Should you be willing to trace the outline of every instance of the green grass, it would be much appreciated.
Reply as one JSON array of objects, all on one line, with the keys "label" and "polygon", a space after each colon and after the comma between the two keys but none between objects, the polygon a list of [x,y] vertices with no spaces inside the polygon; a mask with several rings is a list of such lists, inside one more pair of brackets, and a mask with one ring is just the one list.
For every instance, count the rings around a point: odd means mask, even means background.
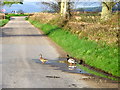
[{"label": "green grass", "polygon": [[5,20],[0,20],[0,27],[1,27],[8,23],[9,20],[7,19],[3,19]]},{"label": "green grass", "polygon": [[25,20],[28,20],[28,17],[25,17]]},{"label": "green grass", "polygon": [[28,16],[28,14],[7,14],[9,15],[5,15],[9,17],[14,16]]},{"label": "green grass", "polygon": [[119,79],[112,77],[106,75],[95,71],[83,66],[78,64],[77,66],[81,67],[79,68],[87,72],[87,73],[91,73],[89,74],[95,75],[101,77],[110,79],[115,81],[119,81]]},{"label": "green grass", "polygon": [[6,19],[1,19],[0,22],[0,27],[1,27],[8,23],[10,19],[10,16],[6,15],[5,18]]},{"label": "green grass", "polygon": [[5,26],[3,25],[7,24],[10,19],[11,16],[28,16],[28,14],[9,14],[5,16],[5,19],[0,20],[0,27]]},{"label": "green grass", "polygon": [[72,56],[77,58],[81,58],[88,64],[97,68],[99,68],[103,70],[116,76],[120,76],[118,68],[118,47],[116,46],[109,46],[104,43],[103,44],[99,44],[93,41],[88,40],[84,38],[82,39],[78,38],[78,36],[69,32],[69,31],[59,28],[57,26],[46,24],[41,24],[40,22],[36,21],[29,20],[34,26],[35,24],[35,27],[42,29],[45,34],[47,35],[59,45],[67,52]]}]

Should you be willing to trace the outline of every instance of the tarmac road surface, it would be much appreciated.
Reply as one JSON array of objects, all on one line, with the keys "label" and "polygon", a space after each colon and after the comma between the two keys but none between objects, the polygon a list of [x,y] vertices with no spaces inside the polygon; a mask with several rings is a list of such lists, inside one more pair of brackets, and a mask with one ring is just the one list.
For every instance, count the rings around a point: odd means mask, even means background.
[{"label": "tarmac road surface", "polygon": [[[92,87],[94,86],[89,86],[88,84],[81,80],[79,80],[80,76],[79,75],[69,74],[60,70],[54,70],[58,68],[56,67],[51,67],[51,66],[38,63],[35,63],[34,59],[39,59],[39,54],[42,53],[44,58],[54,59],[58,58],[60,55],[54,44],[50,44],[52,43],[46,36],[42,34],[34,27],[27,21],[24,20],[25,17],[12,17],[8,24],[3,27],[0,31],[2,40],[1,44],[2,46],[2,59],[0,63],[0,66],[2,66],[2,82],[0,86],[2,86],[2,88],[87,88]],[[51,78],[48,76],[56,76],[60,78]]]},{"label": "tarmac road surface", "polygon": [[[37,60],[39,61],[39,57],[40,53],[44,56],[43,57],[54,60],[61,56],[63,56],[65,55],[63,50],[57,47],[55,43],[53,42],[47,37],[43,34],[36,28],[27,21],[24,20],[25,17],[12,17],[8,24],[7,24],[3,27],[0,30],[0,51],[1,55],[0,62],[0,72],[2,72],[0,75],[0,82],[0,88],[102,88],[103,86],[100,86],[100,84],[92,83],[91,82],[89,83],[84,80],[80,79],[84,76],[83,75],[70,73],[64,72],[62,70],[58,70],[57,71],[58,67],[53,67],[50,65],[48,65],[37,63],[34,61]],[[104,85],[104,88],[113,87],[113,85],[111,85],[107,84],[107,86],[103,83]]]}]

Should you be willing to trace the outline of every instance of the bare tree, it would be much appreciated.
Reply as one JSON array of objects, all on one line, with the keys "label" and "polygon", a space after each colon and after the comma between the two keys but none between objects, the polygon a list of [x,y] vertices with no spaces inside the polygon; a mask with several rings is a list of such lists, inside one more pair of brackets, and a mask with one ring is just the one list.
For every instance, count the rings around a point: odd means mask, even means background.
[{"label": "bare tree", "polygon": [[61,16],[67,19],[69,19],[71,17],[71,13],[70,13],[72,6],[73,2],[70,2],[70,0],[60,0],[58,3],[58,0],[53,1],[55,2],[42,2],[42,4],[46,5],[52,8],[52,10],[53,10],[58,13],[60,13]]},{"label": "bare tree", "polygon": [[102,9],[101,16],[101,20],[105,21],[111,18],[112,14],[112,9],[116,4],[120,2],[119,0],[119,2],[113,1],[115,2],[102,2]]},{"label": "bare tree", "polygon": [[61,0],[61,11],[60,9],[61,16],[67,19],[70,19],[71,15],[71,7],[73,3],[74,2],[70,2],[70,0]]},{"label": "bare tree", "polygon": [[61,2],[57,2],[57,0],[53,1],[55,2],[42,2],[42,4],[46,5],[52,8],[52,10],[55,10],[53,11],[59,13],[60,11]]}]

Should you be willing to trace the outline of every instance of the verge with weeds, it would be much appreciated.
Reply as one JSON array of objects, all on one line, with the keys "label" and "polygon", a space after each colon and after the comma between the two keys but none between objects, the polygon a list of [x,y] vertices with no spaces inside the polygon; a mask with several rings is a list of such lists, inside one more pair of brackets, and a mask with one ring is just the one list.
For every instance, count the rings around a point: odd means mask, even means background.
[{"label": "verge with weeds", "polygon": [[1,27],[8,23],[9,19],[2,19],[4,20],[0,20],[0,27]]},{"label": "verge with weeds", "polygon": [[88,73],[93,76],[97,76],[102,77],[105,79],[111,79],[109,80],[119,81],[119,79],[114,77],[111,77],[101,73],[90,69],[84,66],[80,65],[78,65],[80,68]]},{"label": "verge with weeds", "polygon": [[6,16],[5,14],[5,19],[0,20],[0,27],[1,27],[8,23],[10,19],[11,16],[28,16],[30,14],[7,14]]},{"label": "verge with weeds", "polygon": [[6,16],[8,17],[15,16],[28,16],[30,14],[7,14]]},{"label": "verge with weeds", "polygon": [[72,33],[68,31],[58,27],[54,25],[47,24],[43,24],[37,21],[29,20],[35,27],[39,28],[48,36],[53,40],[59,45],[67,52],[72,56],[80,59],[81,57],[84,60],[86,64],[90,65],[103,70],[109,73],[110,73],[115,76],[119,76],[120,74],[119,75],[118,64],[118,47],[116,46],[108,46],[107,44],[103,43],[104,44],[99,44],[94,41],[86,40],[88,39],[84,38],[81,39],[77,36],[79,35],[72,34]]}]

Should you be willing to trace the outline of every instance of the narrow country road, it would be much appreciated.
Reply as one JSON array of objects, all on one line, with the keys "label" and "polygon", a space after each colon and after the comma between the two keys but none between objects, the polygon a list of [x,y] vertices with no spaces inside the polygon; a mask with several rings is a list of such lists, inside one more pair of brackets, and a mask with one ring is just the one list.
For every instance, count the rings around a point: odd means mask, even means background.
[{"label": "narrow country road", "polygon": [[[60,70],[55,70],[58,68],[56,67],[52,67],[48,65],[41,64],[34,61],[36,58],[36,60],[39,59],[39,54],[42,53],[44,58],[54,59],[58,58],[61,55],[53,44],[49,40],[27,21],[24,20],[25,17],[12,17],[11,21],[0,30],[1,35],[0,36],[2,40],[1,44],[2,46],[2,58],[0,62],[0,67],[2,67],[2,82],[0,86],[3,88],[86,88],[95,87],[89,85],[85,82],[83,80],[79,80],[81,75],[69,74]],[[46,76],[57,76],[60,78],[49,78]]]}]

